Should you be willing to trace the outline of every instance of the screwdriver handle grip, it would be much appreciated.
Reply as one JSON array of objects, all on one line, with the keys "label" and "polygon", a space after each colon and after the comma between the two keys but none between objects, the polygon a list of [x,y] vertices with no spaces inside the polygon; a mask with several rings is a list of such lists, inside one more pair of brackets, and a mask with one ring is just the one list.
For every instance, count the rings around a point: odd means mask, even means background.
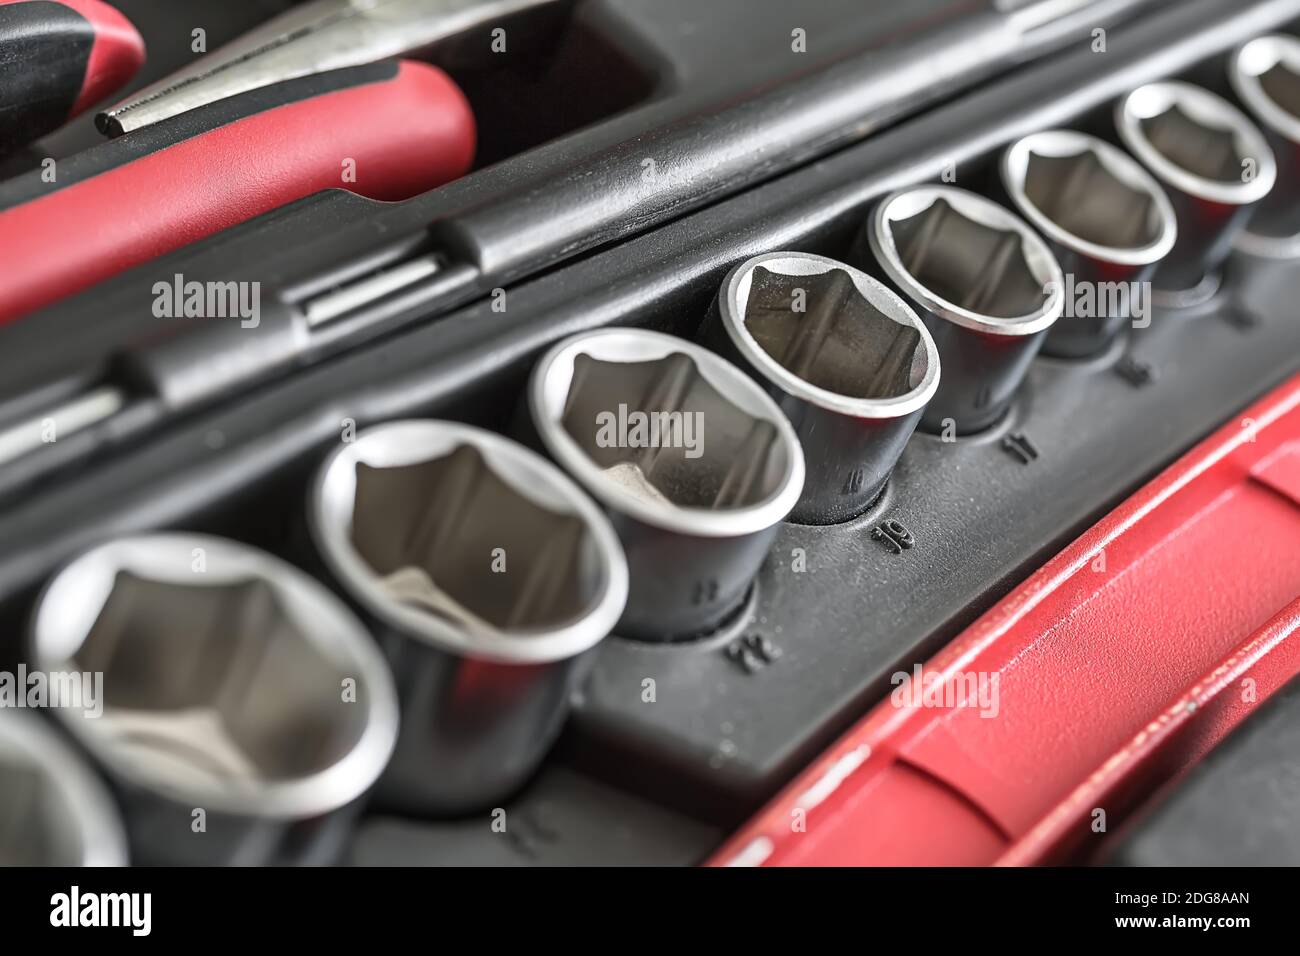
[{"label": "screwdriver handle grip", "polygon": [[0,153],[6,153],[40,138],[124,86],[136,73],[145,59],[145,44],[134,26],[115,8],[100,0],[0,0]]},{"label": "screwdriver handle grip", "polygon": [[36,171],[0,185],[0,325],[149,260],[321,190],[343,188],[375,200],[405,200],[464,174],[472,163],[476,130],[468,102],[453,81],[438,68],[414,61],[389,61],[291,80],[215,103],[107,142],[59,163],[54,183]]}]

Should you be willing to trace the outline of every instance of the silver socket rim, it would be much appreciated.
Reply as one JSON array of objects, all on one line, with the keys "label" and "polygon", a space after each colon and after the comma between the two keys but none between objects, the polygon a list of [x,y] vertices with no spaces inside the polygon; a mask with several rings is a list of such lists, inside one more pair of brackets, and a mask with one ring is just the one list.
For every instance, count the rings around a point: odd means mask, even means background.
[{"label": "silver socket rim", "polygon": [[[1018,216],[987,198],[960,188],[946,185],[920,185],[897,190],[878,203],[872,214],[868,236],[873,254],[888,278],[928,311],[959,326],[979,332],[1003,336],[1030,336],[1048,328],[1061,316],[1064,300],[1064,279],[1061,267],[1045,241]],[[1019,316],[1000,317],[973,312],[947,300],[919,281],[902,261],[891,228],[895,220],[916,215],[940,200],[947,202],[955,211],[975,222],[993,229],[1016,232],[1020,236],[1026,262],[1046,294],[1044,304],[1036,310]]]},{"label": "silver socket rim", "polygon": [[[789,251],[779,251],[752,257],[733,269],[725,282],[720,301],[720,310],[724,328],[738,351],[770,381],[787,393],[816,406],[855,418],[876,419],[903,418],[923,408],[937,391],[941,370],[938,350],[928,329],[912,309],[896,294],[882,283],[850,265],[817,254]],[[838,268],[848,274],[857,290],[872,306],[892,320],[918,330],[926,353],[926,372],[921,382],[903,395],[889,398],[858,398],[824,389],[791,372],[760,346],[745,323],[745,309],[754,269],[762,264],[787,275],[821,275]]]},{"label": "silver socket rim", "polygon": [[[676,336],[644,329],[608,328],[575,334],[552,347],[535,366],[528,388],[529,413],[546,450],[594,497],[613,511],[629,515],[647,525],[683,535],[724,538],[742,537],[767,529],[784,519],[797,503],[806,477],[803,451],[792,425],[771,397],[743,371],[711,351]],[[722,510],[652,503],[632,495],[606,476],[560,424],[573,374],[573,359],[579,352],[616,361],[653,361],[680,352],[692,359],[700,374],[721,394],[748,414],[773,424],[786,450],[786,469],[775,492],[762,502],[741,508]]]},{"label": "silver socket rim", "polygon": [[[322,558],[350,594],[385,624],[432,646],[460,656],[509,664],[549,663],[569,659],[596,645],[613,630],[626,604],[630,576],[621,543],[606,516],[570,478],[546,459],[512,440],[480,428],[444,420],[410,419],[387,422],[363,430],[328,456],[317,472],[310,494],[309,525]],[[375,575],[353,545],[350,537],[356,466],[395,467],[431,460],[466,445],[474,447],[498,476],[518,494],[544,508],[576,516],[584,522],[596,546],[605,575],[603,591],[582,617],[558,628],[473,631],[399,603],[381,588]]]},{"label": "silver socket rim", "polygon": [[[1249,205],[1263,199],[1273,187],[1277,173],[1275,157],[1262,132],[1244,113],[1218,95],[1189,83],[1178,81],[1161,81],[1142,85],[1121,98],[1115,108],[1115,124],[1122,142],[1159,180],[1191,196],[1225,205],[1240,206]],[[1202,177],[1173,162],[1155,147],[1142,129],[1142,120],[1160,114],[1175,106],[1201,125],[1233,134],[1242,155],[1256,159],[1259,167],[1253,179],[1236,182],[1225,182]]]},{"label": "silver socket rim", "polygon": [[[1019,213],[1043,234],[1060,245],[1094,259],[1137,267],[1153,264],[1167,256],[1177,241],[1176,213],[1171,201],[1154,177],[1135,160],[1121,150],[1095,136],[1072,130],[1059,129],[1038,132],[1022,137],[1005,150],[1000,162],[1000,172],[1003,184]],[[1067,230],[1041,210],[1024,189],[1031,154],[1061,158],[1075,156],[1091,151],[1110,175],[1131,188],[1149,196],[1157,208],[1162,224],[1159,235],[1145,245],[1123,247],[1098,244]]]},{"label": "silver socket rim", "polygon": [[59,791],[71,813],[77,832],[77,843],[80,849],[80,866],[99,867],[126,866],[128,859],[126,835],[116,806],[107,788],[77,754],[49,727],[37,716],[20,713],[0,713],[0,740],[23,752],[47,777]]},{"label": "silver socket rim", "polygon": [[261,550],[230,539],[201,534],[157,533],[113,539],[84,552],[68,564],[49,582],[38,600],[29,635],[36,665],[49,670],[64,668],[84,643],[113,588],[117,572],[125,570],[162,583],[194,584],[190,567],[192,548],[204,548],[209,565],[204,582],[213,585],[258,579],[273,589],[284,606],[314,625],[302,629],[303,635],[348,658],[367,692],[357,696],[369,710],[363,732],[348,752],[329,766],[303,777],[261,783],[253,792],[237,795],[141,772],[132,762],[113,758],[103,737],[91,726],[101,721],[85,718],[78,708],[57,708],[61,723],[110,771],[142,789],[186,804],[246,817],[301,819],[334,812],[364,794],[378,780],[396,744],[399,717],[397,695],[391,672],[368,631],[340,599],[307,573]]},{"label": "silver socket rim", "polygon": [[1272,130],[1290,142],[1300,143],[1300,117],[1280,106],[1264,89],[1258,77],[1280,63],[1284,63],[1290,72],[1300,74],[1300,39],[1286,34],[1269,34],[1251,40],[1239,47],[1229,59],[1228,76],[1233,91],[1256,117]]}]

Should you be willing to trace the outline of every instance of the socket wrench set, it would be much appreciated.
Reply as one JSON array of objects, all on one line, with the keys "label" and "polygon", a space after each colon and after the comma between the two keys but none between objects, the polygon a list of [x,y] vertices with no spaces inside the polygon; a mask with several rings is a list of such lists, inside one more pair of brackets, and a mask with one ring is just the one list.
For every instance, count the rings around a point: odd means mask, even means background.
[{"label": "socket wrench set", "polygon": [[[764,863],[757,822],[825,802],[857,765],[818,757],[923,665],[1092,526],[1218,429],[1256,426],[1243,412],[1300,373],[1300,96],[1300,0],[948,4],[863,14],[846,2],[806,13],[760,3],[727,54],[770,53],[743,78],[759,90],[702,114],[700,105],[729,92],[719,52],[728,11],[674,3],[501,4],[533,58],[519,69],[549,95],[579,96],[590,57],[610,73],[567,129],[544,110],[513,129],[488,129],[493,108],[513,117],[500,76],[451,45],[446,62],[479,123],[481,167],[406,199],[334,189],[96,274],[99,285],[39,277],[17,291],[33,309],[0,330],[0,604],[6,667],[103,677],[96,715],[86,705],[0,718],[0,838],[5,858],[27,863],[491,865]],[[1182,852],[1168,830],[1227,783],[1208,760],[1193,789],[1107,853],[1135,865]],[[157,298],[188,282],[257,283],[257,315],[157,317]],[[144,120],[149,93],[117,112],[119,153],[224,105]],[[1283,693],[1225,745],[1220,765],[1269,753],[1289,699]],[[668,63],[653,42],[664,24],[698,23],[708,39]],[[784,59],[801,34],[844,46],[810,72]],[[1300,595],[1300,537],[1271,555],[1289,602]],[[36,204],[27,172],[0,185],[0,211]],[[1105,683],[1104,665],[1079,659],[1077,681]],[[832,41],[839,17],[869,22]],[[32,437],[51,421],[64,427],[56,442]],[[1256,593],[1264,621],[1282,606]]]}]

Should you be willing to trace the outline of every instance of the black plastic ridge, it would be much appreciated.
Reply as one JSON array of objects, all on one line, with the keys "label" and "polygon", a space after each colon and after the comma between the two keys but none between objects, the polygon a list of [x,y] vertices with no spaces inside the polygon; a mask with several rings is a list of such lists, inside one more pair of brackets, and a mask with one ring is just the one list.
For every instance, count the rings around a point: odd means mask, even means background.
[{"label": "black plastic ridge", "polygon": [[[1096,25],[1110,26],[1166,0],[1091,0],[1039,24],[1030,9],[1003,13],[985,0],[933,0],[866,11],[855,1],[793,9],[783,0],[701,4],[693,0],[658,0],[651,4],[612,2],[580,5],[576,15],[621,44],[657,75],[656,95],[643,104],[406,202],[379,204],[339,190],[325,191],[156,260],[0,330],[0,392],[37,388],[72,367],[105,360],[107,354],[161,334],[184,334],[184,330],[160,329],[148,309],[153,282],[179,272],[197,280],[261,282],[264,309],[276,311],[283,291],[364,256],[373,246],[432,229],[451,257],[479,269],[479,280],[436,306],[456,305],[744,190],[869,135],[882,126],[973,83],[1074,39],[1083,43]],[[731,51],[746,66],[739,78],[709,46],[685,43],[687,23],[700,35],[756,36],[753,47]],[[383,318],[385,330],[434,315],[432,303],[420,301]],[[790,54],[791,26],[806,25],[814,44],[806,59]],[[733,17],[745,17],[745,32],[726,25]],[[654,182],[646,181],[646,159],[655,162]],[[343,346],[334,341],[314,359]],[[369,325],[358,338],[376,334]]]}]

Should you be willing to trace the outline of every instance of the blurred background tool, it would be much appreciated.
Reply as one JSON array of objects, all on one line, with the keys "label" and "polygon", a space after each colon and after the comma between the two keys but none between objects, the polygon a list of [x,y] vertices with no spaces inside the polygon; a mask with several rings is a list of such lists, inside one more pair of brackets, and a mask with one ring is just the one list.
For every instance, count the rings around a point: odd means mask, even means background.
[{"label": "blurred background tool", "polygon": [[[411,52],[428,53],[441,41],[459,38],[478,25],[510,22],[512,31],[528,30],[528,21],[507,19],[532,8],[553,6],[553,0],[319,0],[294,8],[153,85],[98,117],[99,127],[122,142],[94,147],[62,162],[56,184],[31,173],[0,187],[1,252],[14,267],[0,292],[0,322],[10,320],[175,249],[320,190],[338,186],[378,200],[403,200],[465,174],[473,160],[475,125],[466,97],[448,76],[430,64],[406,61],[395,67],[389,58]],[[456,57],[493,56],[495,37],[485,36],[456,46]],[[352,159],[353,178],[340,163]]]},{"label": "blurred background tool", "polygon": [[212,102],[289,79],[429,50],[433,45],[496,18],[504,18],[534,7],[550,5],[555,0],[318,0],[290,10],[96,117],[100,128],[111,136],[134,130]]},{"label": "blurred background tool", "polygon": [[1300,90],[1300,38],[1279,33],[1255,38],[1239,47],[1229,58],[1227,68],[1229,85],[1237,100],[1258,123],[1273,152],[1278,168],[1275,186],[1264,199],[1248,226],[1237,238],[1236,246],[1254,255],[1293,257],[1300,241],[1300,179]]},{"label": "blurred background tool", "polygon": [[127,845],[120,817],[109,792],[84,761],[41,717],[8,707],[0,711],[0,866],[121,866],[127,863]]},{"label": "blurred background tool", "polygon": [[474,148],[474,124],[468,103],[445,73],[423,62],[389,62],[296,79],[225,100],[85,151],[60,162],[57,182],[50,183],[37,170],[0,185],[0,256],[8,267],[0,286],[0,324],[165,253],[323,189],[342,188],[378,200],[407,198],[462,175],[470,166]]},{"label": "blurred background tool", "polygon": [[122,87],[134,76],[146,57],[144,43],[134,26],[115,8],[99,0],[0,0],[0,156],[45,135]]}]

